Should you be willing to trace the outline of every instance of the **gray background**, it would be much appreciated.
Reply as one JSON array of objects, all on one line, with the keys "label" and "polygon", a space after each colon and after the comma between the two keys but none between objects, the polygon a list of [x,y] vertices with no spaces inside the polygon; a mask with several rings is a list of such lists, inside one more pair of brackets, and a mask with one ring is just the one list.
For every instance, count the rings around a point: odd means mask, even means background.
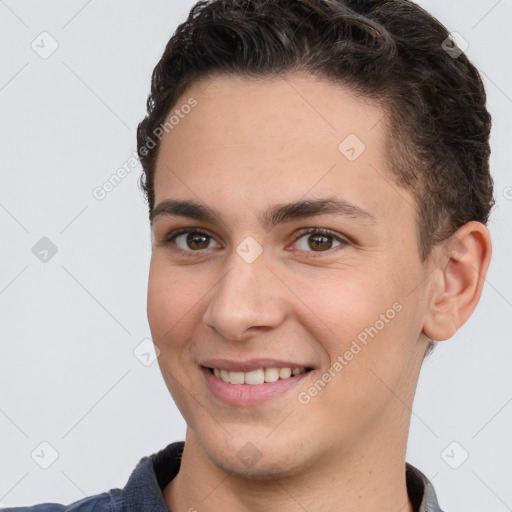
[{"label": "gray background", "polygon": [[[135,128],[144,115],[151,72],[178,22],[183,21],[193,1],[32,1],[0,0],[0,236],[0,304],[1,326],[0,385],[0,504],[17,505],[48,501],[67,503],[123,485],[140,458],[184,438],[185,426],[146,347],[150,334],[145,311],[150,242],[146,208],[136,183],[141,170],[138,165],[101,201],[92,192],[128,161],[135,150]],[[474,315],[452,340],[442,343],[424,366],[413,412],[407,459],[431,478],[446,511],[497,512],[512,510],[512,408],[511,361],[512,273],[510,269],[512,202],[511,150],[512,116],[512,74],[510,65],[512,0],[477,0],[458,2],[431,0],[419,2],[470,44],[466,52],[483,73],[494,123],[492,139],[492,171],[495,178],[497,203],[490,226],[495,251],[482,299]],[[45,236],[58,248],[55,256],[43,242],[31,250]],[[48,58],[40,57],[55,41],[59,48]]]}]

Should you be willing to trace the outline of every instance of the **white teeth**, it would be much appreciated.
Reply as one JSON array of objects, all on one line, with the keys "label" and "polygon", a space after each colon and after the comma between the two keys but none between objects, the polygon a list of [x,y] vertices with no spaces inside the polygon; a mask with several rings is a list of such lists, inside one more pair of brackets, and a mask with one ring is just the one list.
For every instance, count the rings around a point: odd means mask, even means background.
[{"label": "white teeth", "polygon": [[278,380],[280,376],[279,375],[279,369],[277,368],[268,368],[264,370],[265,376],[265,382],[274,382]]},{"label": "white teeth", "polygon": [[244,382],[244,372],[235,372],[231,371],[233,372],[229,372],[229,382],[233,384],[243,384]]},{"label": "white teeth", "polygon": [[261,384],[264,382],[264,370],[260,369],[244,373],[244,382],[241,383],[243,383],[252,385]]},{"label": "white teeth", "polygon": [[279,371],[279,376],[281,379],[285,379],[291,376],[292,372],[291,368],[280,368]]},{"label": "white teeth", "polygon": [[255,385],[262,384],[265,382],[275,382],[280,379],[285,379],[304,373],[307,369],[303,367],[299,368],[277,368],[272,368],[259,369],[247,372],[243,372],[220,370],[216,368],[213,369],[214,375],[226,382],[233,384],[242,384]]}]

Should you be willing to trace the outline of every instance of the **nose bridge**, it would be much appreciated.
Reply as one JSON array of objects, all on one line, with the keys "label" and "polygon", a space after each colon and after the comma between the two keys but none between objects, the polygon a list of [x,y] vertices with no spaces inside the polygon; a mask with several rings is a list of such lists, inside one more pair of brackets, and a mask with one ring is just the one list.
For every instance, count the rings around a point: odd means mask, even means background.
[{"label": "nose bridge", "polygon": [[[282,291],[278,291],[278,281],[267,265],[264,254],[260,254],[253,260],[244,257],[244,253],[233,252],[227,264],[228,270],[217,286],[206,310],[203,320],[209,327],[213,328],[226,338],[238,340],[242,338],[247,330],[253,327],[263,328],[276,327],[283,321],[285,313],[284,308],[284,302],[280,300]],[[240,248],[244,248],[243,243]]]}]

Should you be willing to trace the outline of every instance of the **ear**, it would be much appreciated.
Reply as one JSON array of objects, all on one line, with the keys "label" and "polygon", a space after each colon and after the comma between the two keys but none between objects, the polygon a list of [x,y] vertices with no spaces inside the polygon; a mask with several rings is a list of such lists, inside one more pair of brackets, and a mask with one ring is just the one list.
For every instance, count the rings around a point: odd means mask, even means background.
[{"label": "ear", "polygon": [[430,298],[430,306],[423,325],[423,333],[434,340],[441,341],[452,337],[471,315],[479,302],[491,257],[492,249],[489,232],[483,224],[472,220],[458,229],[451,238],[441,244],[436,253],[434,275],[437,274],[436,285]]}]

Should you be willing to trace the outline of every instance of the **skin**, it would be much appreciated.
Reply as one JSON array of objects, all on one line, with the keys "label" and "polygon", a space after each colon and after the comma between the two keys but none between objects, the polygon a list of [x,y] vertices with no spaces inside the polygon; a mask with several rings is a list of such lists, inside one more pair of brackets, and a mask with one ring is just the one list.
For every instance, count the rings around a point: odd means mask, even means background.
[{"label": "skin", "polygon": [[[155,206],[169,199],[193,200],[218,211],[221,222],[199,221],[181,216],[157,215],[152,224],[153,247],[148,288],[148,318],[163,377],[188,426],[180,473],[162,492],[168,508],[174,511],[303,511],[413,511],[406,492],[404,464],[412,404],[428,336],[438,340],[448,339],[466,321],[478,303],[491,252],[488,230],[478,222],[467,223],[447,242],[435,248],[427,262],[420,261],[416,204],[411,192],[395,185],[385,159],[386,129],[382,109],[339,85],[295,73],[285,77],[254,80],[223,76],[194,82],[174,105],[178,107],[194,96],[198,105],[162,138],[155,176]],[[301,362],[315,369],[294,389],[253,407],[225,405],[212,397],[198,363],[212,357],[240,360],[264,357]],[[374,219],[334,214],[292,220],[270,227],[260,223],[259,216],[272,205],[323,198],[343,199],[367,211]],[[297,400],[348,350],[356,337],[396,304],[402,308],[306,405]],[[348,134],[355,134],[367,148],[354,162],[337,149]],[[250,264],[235,249],[250,235],[261,245],[262,253]],[[185,234],[166,242],[171,232],[179,228],[201,228],[211,235],[192,245]],[[249,441],[260,458],[250,465],[236,455]],[[300,233],[304,228],[326,228],[334,233],[319,247],[316,235]]]}]

